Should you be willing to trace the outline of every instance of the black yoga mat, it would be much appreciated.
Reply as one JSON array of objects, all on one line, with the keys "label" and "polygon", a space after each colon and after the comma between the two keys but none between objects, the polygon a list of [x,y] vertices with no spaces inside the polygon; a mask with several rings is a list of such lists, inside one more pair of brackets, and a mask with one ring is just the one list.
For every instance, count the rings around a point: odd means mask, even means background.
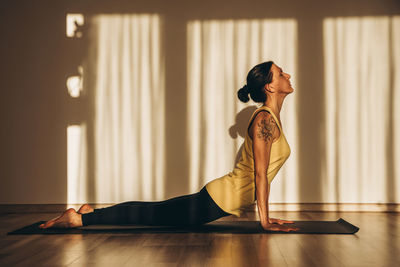
[{"label": "black yoga mat", "polygon": [[92,225],[83,227],[66,229],[60,228],[53,228],[43,229],[37,227],[46,221],[41,221],[8,233],[9,235],[24,234],[87,234],[110,233],[187,233],[191,232],[198,233],[230,233],[241,234],[262,233],[309,234],[354,234],[360,229],[341,218],[336,221],[296,221],[292,224],[285,224],[299,228],[299,230],[287,232],[281,231],[264,231],[259,222],[260,221],[216,221],[196,227],[181,227],[159,226],[119,225]]}]

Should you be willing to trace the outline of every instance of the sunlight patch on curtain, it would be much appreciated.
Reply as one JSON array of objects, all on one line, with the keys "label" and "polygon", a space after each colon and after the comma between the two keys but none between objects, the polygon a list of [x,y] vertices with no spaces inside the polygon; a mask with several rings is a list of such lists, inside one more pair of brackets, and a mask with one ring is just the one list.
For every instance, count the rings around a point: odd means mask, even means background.
[{"label": "sunlight patch on curtain", "polygon": [[85,123],[78,125],[69,125],[67,128],[67,203],[70,204],[84,203],[87,202],[86,196],[87,188],[87,128]]},{"label": "sunlight patch on curtain", "polygon": [[161,40],[161,25],[160,16],[148,14],[131,15],[98,15],[93,17],[91,24],[95,33],[95,42],[97,54],[97,63],[95,89],[94,148],[95,152],[94,156],[96,203],[111,203],[132,200],[152,200],[163,199],[164,195],[165,128],[164,123],[165,106],[164,63]]},{"label": "sunlight patch on curtain", "polygon": [[[187,143],[190,159],[190,191],[196,191],[209,181],[224,175],[233,170],[234,166],[237,161],[245,135],[249,117],[252,111],[261,105],[253,102],[243,103],[237,98],[237,91],[245,84],[248,71],[255,65],[262,62],[272,60],[290,74],[296,73],[297,40],[297,22],[292,19],[264,19],[260,20],[222,20],[190,21],[187,26],[188,66],[188,99],[188,138]],[[286,200],[296,202],[298,193],[297,188],[297,148],[296,101],[296,93],[288,96],[285,100],[285,104],[281,112],[281,118],[285,135],[292,149],[291,155],[274,180],[274,192],[270,194],[274,201]],[[296,91],[296,79],[295,74],[291,80]]]},{"label": "sunlight patch on curtain", "polygon": [[325,129],[326,157],[323,180],[324,201],[332,202],[384,203],[400,202],[400,172],[399,168],[400,156],[400,82],[399,78],[400,68],[400,17],[385,17],[362,17],[328,18],[323,21],[324,41],[325,73],[325,106],[326,122]]}]

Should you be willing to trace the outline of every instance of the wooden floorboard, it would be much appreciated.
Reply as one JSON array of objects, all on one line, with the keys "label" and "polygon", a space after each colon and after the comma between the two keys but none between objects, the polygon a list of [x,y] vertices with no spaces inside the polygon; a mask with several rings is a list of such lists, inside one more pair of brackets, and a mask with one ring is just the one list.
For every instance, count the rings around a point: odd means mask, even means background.
[{"label": "wooden floorboard", "polygon": [[[41,220],[47,220],[57,216],[57,213],[32,213],[0,214],[0,266],[142,266],[245,266],[330,266],[334,267],[341,266],[400,266],[400,214],[384,212],[277,212],[271,212],[270,217],[295,220],[335,220],[342,218],[359,227],[359,232],[353,235],[270,234],[238,234],[204,233],[114,234],[58,235],[15,235],[7,236],[6,233],[13,230]],[[242,219],[231,216],[222,218],[219,220],[257,220],[257,214],[249,210]]]}]

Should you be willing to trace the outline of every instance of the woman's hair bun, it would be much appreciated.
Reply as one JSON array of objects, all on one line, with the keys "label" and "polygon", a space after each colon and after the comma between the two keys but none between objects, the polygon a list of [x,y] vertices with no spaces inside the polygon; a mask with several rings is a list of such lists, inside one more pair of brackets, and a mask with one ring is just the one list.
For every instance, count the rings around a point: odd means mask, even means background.
[{"label": "woman's hair bun", "polygon": [[240,89],[239,89],[237,93],[238,95],[239,100],[245,103],[249,101],[250,100],[248,95],[249,93],[249,89],[247,85],[245,85]]}]

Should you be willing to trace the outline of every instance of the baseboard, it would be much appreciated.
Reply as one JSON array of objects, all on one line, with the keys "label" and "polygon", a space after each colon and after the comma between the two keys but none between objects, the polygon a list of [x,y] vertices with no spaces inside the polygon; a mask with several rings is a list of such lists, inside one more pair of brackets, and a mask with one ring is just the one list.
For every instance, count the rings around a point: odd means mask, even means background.
[{"label": "baseboard", "polygon": [[[300,212],[304,211],[315,212],[400,212],[400,204],[394,203],[379,204],[367,203],[291,203],[273,203],[269,204],[269,211],[289,211]],[[0,213],[47,213],[60,212],[65,210],[68,208],[80,209],[81,204],[0,204]],[[89,204],[94,208],[101,208],[110,206],[114,204]],[[250,206],[245,209],[247,211],[256,211],[258,206],[254,205]]]}]

